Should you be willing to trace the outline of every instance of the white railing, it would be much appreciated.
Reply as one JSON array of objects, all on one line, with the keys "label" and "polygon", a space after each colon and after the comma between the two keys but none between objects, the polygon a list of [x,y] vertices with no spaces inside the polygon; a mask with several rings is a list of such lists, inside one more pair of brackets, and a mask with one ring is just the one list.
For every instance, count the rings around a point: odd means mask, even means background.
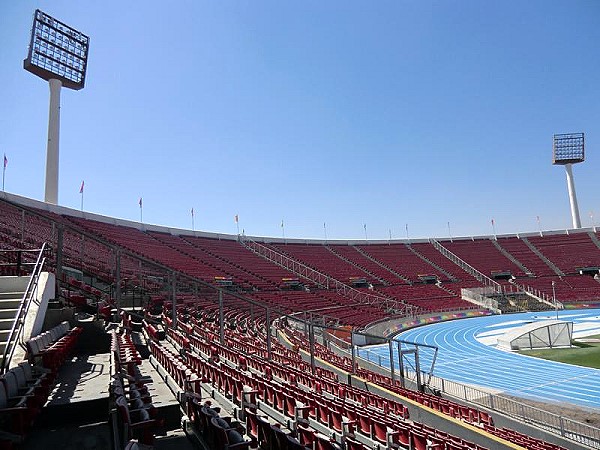
[{"label": "white railing", "polygon": [[513,280],[508,282],[510,282],[512,286],[516,287],[519,291],[524,293],[538,301],[546,304],[552,307],[557,307],[562,310],[564,307],[562,303],[558,301],[555,303],[553,298],[547,294],[537,289],[516,282]]},{"label": "white railing", "polygon": [[[600,449],[600,429],[585,423],[579,422],[566,417],[555,414],[509,397],[494,393],[469,385],[437,377],[422,371],[422,379],[428,379],[427,385],[430,389],[437,390],[448,397],[451,397],[504,414],[522,422],[534,425],[548,432],[595,449]],[[390,358],[387,352],[383,354],[364,348],[357,348],[357,358],[369,363],[377,365],[389,371],[390,365]],[[410,370],[405,366],[404,380],[416,379],[415,372]],[[399,376],[397,366],[395,377]]]},{"label": "white railing", "polygon": [[433,246],[444,256],[456,264],[464,270],[476,278],[480,282],[486,286],[494,288],[495,292],[499,294],[504,293],[501,285],[473,267],[446,248],[436,240],[432,238],[430,240]]},{"label": "white railing", "polygon": [[382,296],[357,290],[333,278],[303,264],[264,245],[257,242],[246,236],[240,236],[239,242],[249,250],[281,267],[309,280],[326,289],[333,289],[338,293],[345,297],[360,303],[371,305],[377,305],[383,307],[388,310],[394,310],[401,315],[415,315],[414,307],[397,300]]},{"label": "white railing", "polygon": [[487,296],[486,294],[495,294],[495,291],[489,287],[483,288],[461,288],[461,295],[462,299],[482,307],[490,309],[496,313],[500,313],[500,311],[497,300]]}]

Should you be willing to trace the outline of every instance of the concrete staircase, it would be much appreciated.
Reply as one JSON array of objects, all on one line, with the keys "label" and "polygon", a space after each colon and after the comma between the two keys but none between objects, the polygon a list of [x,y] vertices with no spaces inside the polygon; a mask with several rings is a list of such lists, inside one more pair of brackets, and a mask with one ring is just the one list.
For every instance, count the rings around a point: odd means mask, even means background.
[{"label": "concrete staircase", "polygon": [[520,238],[531,250],[533,252],[549,267],[559,276],[562,277],[566,275],[552,262],[544,255],[541,252],[538,248],[525,237]]},{"label": "concrete staircase", "polygon": [[4,353],[11,329],[15,321],[18,309],[21,302],[30,277],[2,277],[0,280],[0,359]]}]

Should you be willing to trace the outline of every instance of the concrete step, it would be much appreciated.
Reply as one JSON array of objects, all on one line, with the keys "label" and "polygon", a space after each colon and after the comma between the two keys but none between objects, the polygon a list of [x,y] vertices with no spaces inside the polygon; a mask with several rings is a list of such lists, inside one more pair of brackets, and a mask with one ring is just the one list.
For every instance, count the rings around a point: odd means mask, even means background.
[{"label": "concrete step", "polygon": [[4,309],[0,309],[0,319],[13,319],[15,318],[18,311],[18,309],[16,308],[8,308]]},{"label": "concrete step", "polygon": [[12,327],[15,321],[14,318],[10,318],[8,319],[0,319],[0,330],[10,330]]},{"label": "concrete step", "polygon": [[0,292],[0,300],[17,298],[22,299],[23,295],[24,295],[24,291],[18,292],[20,291],[14,291],[10,292]]},{"label": "concrete step", "polygon": [[10,299],[0,299],[0,310],[9,309],[18,309],[19,306],[21,302],[22,298],[14,298]]},{"label": "concrete step", "polygon": [[0,342],[5,343],[8,339],[10,332],[10,328],[5,330],[0,330]]}]

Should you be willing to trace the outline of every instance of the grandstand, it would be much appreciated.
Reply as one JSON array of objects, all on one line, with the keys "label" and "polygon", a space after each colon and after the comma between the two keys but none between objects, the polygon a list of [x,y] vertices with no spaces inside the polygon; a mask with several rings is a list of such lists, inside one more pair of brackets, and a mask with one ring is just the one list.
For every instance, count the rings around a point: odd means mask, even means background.
[{"label": "grandstand", "polygon": [[[600,284],[592,269],[600,266],[600,241],[593,229],[526,235],[428,241],[340,242],[280,240],[171,229],[94,215],[5,193],[0,200],[0,224],[2,283],[14,283],[14,279],[32,280],[37,286],[3,294],[2,320],[6,344],[3,360],[2,406],[3,418],[0,448],[34,448],[45,439],[69,439],[81,432],[94,434],[101,448],[208,448],[221,450],[242,448],[285,449],[469,449],[498,448],[559,449],[600,448],[600,429],[562,417],[559,428],[543,422],[548,416],[522,418],[518,413],[499,409],[490,402],[466,402],[446,393],[428,389],[426,369],[416,375],[406,368],[386,370],[355,355],[355,345],[385,341],[394,355],[393,333],[403,328],[432,321],[491,314],[490,310],[463,299],[462,290],[487,290],[497,298],[519,294],[530,298],[529,307],[547,308],[554,284],[557,304],[564,308],[582,308],[600,304]],[[58,423],[70,431],[53,436]],[[405,351],[407,361],[419,350]]]}]

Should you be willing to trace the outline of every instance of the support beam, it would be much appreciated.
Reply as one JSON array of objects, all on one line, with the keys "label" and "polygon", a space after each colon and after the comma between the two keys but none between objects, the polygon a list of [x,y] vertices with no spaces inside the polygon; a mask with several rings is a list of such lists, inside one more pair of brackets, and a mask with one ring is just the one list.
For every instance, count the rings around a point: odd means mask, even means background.
[{"label": "support beam", "polygon": [[271,338],[272,340],[271,331],[271,324],[270,309],[266,307],[266,324],[267,354],[268,360],[271,361],[272,359],[272,351]]},{"label": "support beam", "polygon": [[572,220],[573,228],[577,229],[581,228],[581,224],[579,211],[575,188],[574,179],[572,169],[572,164],[566,164],[565,167],[567,183],[569,197],[570,203]]},{"label": "support beam", "polygon": [[176,291],[177,287],[177,282],[175,272],[172,272],[172,325],[173,329],[177,329],[177,308],[176,310],[177,302],[177,295]]},{"label": "support beam", "polygon": [[223,296],[223,292],[220,288],[218,292],[219,308],[219,324],[220,328],[219,332],[220,344],[224,346],[224,326],[225,328],[224,319],[224,315]]},{"label": "support beam", "polygon": [[48,134],[47,146],[46,165],[45,194],[45,202],[56,205],[58,201],[59,160],[59,141],[60,119],[60,95],[62,83],[59,79],[49,79],[50,94],[49,111]]}]

